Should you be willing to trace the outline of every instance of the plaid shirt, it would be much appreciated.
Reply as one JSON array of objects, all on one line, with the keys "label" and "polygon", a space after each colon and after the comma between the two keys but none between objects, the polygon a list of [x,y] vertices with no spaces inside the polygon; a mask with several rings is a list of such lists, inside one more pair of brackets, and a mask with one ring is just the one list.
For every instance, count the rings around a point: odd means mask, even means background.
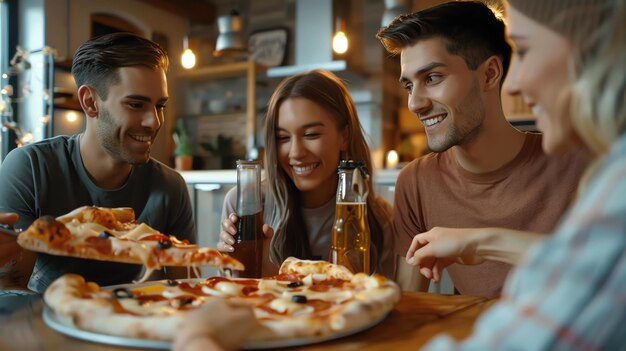
[{"label": "plaid shirt", "polygon": [[594,175],[584,192],[562,221],[555,234],[530,250],[524,262],[511,273],[500,301],[480,317],[471,336],[458,345],[447,336],[440,336],[427,346],[431,350],[626,350],[626,135],[622,135],[613,145],[612,149]]}]

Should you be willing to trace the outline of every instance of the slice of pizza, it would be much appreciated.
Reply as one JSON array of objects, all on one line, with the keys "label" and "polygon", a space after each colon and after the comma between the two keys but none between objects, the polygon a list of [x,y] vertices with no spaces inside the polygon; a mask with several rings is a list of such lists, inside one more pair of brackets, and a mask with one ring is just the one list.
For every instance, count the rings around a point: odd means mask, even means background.
[{"label": "slice of pizza", "polygon": [[211,248],[201,248],[185,240],[181,241],[172,235],[166,235],[143,223],[136,222],[133,208],[106,208],[85,206],[57,218],[45,216],[34,221],[29,228],[19,234],[17,241],[19,245],[26,249],[49,254],[107,261],[127,263],[142,264],[146,266],[146,277],[155,269],[167,266],[197,267],[207,265],[223,269],[244,270],[243,264],[231,257]]}]

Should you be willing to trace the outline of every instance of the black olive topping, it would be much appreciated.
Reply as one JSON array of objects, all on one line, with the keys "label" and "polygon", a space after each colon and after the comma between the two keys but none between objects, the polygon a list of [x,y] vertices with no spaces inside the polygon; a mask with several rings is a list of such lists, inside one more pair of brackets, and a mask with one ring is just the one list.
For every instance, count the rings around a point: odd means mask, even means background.
[{"label": "black olive topping", "polygon": [[292,282],[287,285],[288,288],[294,288],[299,287],[303,285],[302,281],[294,281],[296,282]]},{"label": "black olive topping", "polygon": [[107,239],[112,236],[113,236],[113,234],[105,230],[105,231],[100,232],[100,233],[98,237],[102,239]]},{"label": "black olive topping", "polygon": [[190,304],[195,300],[192,298],[180,298],[182,299],[177,299],[173,301],[173,303],[174,307],[178,308],[182,308],[184,306],[188,304]]},{"label": "black olive topping", "polygon": [[292,301],[297,303],[301,303],[302,304],[307,302],[307,297],[303,295],[293,295],[292,297]]},{"label": "black olive topping", "polygon": [[159,240],[156,246],[159,249],[164,250],[169,248],[172,247],[172,241],[168,239],[162,239],[160,240]]},{"label": "black olive topping", "polygon": [[179,282],[177,280],[167,279],[165,283],[166,286],[175,286],[179,285]]},{"label": "black olive topping", "polygon": [[119,299],[126,298],[130,298],[134,297],[134,294],[129,289],[125,288],[118,288],[114,290],[113,291],[112,293],[114,297]]}]

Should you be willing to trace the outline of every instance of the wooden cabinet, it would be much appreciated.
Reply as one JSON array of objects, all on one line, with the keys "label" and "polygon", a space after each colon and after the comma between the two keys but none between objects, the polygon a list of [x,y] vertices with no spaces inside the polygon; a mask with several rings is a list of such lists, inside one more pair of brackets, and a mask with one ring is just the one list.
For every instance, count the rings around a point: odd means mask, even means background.
[{"label": "wooden cabinet", "polygon": [[[225,139],[232,139],[235,144],[232,158],[242,158],[258,147],[260,143],[258,137],[260,113],[257,108],[257,98],[259,97],[258,84],[259,77],[264,76],[265,68],[251,61],[247,61],[220,65],[216,65],[184,71],[176,76],[176,108],[177,118],[184,118],[193,142],[196,155],[208,157],[211,153],[206,145],[217,148],[217,137],[222,135],[221,142]],[[211,168],[223,168],[221,167],[207,167]],[[214,154],[220,153],[214,150]],[[230,157],[226,155],[221,157]]]}]

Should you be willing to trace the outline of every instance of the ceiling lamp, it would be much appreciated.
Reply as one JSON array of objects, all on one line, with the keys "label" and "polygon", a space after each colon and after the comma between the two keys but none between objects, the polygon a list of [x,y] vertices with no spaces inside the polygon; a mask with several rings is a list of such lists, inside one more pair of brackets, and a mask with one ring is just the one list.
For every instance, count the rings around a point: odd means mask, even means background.
[{"label": "ceiling lamp", "polygon": [[232,10],[229,14],[218,17],[217,21],[219,34],[217,40],[214,55],[218,56],[235,52],[243,52],[247,51],[247,45],[242,32],[242,19],[237,10]]}]

